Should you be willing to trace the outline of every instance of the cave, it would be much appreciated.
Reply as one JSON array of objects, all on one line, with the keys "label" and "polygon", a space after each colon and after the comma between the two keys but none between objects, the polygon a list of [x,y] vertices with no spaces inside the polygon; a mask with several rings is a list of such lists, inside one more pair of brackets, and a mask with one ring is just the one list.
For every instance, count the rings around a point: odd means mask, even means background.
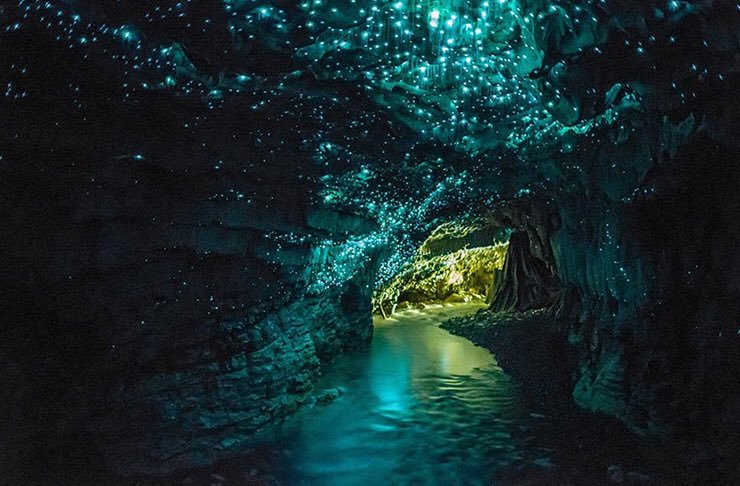
[{"label": "cave", "polygon": [[0,484],[571,484],[740,484],[740,62],[740,6],[726,0],[301,0],[13,0],[0,4],[0,208],[2,222],[0,362],[2,368]]}]

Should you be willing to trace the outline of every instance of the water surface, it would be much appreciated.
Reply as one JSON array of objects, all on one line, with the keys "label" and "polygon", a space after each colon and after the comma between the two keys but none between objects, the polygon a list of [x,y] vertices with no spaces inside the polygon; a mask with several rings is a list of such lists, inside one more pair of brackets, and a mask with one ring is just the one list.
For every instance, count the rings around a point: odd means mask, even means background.
[{"label": "water surface", "polygon": [[522,414],[518,389],[510,377],[503,372],[490,352],[439,328],[438,324],[445,319],[474,312],[481,307],[478,303],[452,306],[437,306],[420,311],[408,310],[397,313],[391,319],[375,319],[375,333],[370,348],[344,355],[328,368],[317,389],[339,388],[343,393],[338,399],[328,405],[308,409],[289,419],[275,431],[272,440],[281,445],[288,458],[291,484],[379,485],[384,484],[488,484],[496,471],[523,457],[512,435],[516,421]]}]

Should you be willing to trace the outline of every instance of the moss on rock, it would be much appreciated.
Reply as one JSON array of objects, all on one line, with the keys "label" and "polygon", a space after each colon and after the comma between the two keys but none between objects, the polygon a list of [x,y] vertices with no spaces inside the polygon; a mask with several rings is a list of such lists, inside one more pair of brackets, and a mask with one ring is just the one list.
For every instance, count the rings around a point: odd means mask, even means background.
[{"label": "moss on rock", "polygon": [[509,242],[498,243],[472,248],[467,247],[472,243],[467,241],[472,235],[478,244],[485,242],[493,243],[494,232],[474,227],[455,228],[448,224],[438,227],[423,244],[412,261],[408,263],[401,273],[386,286],[376,291],[373,301],[373,308],[376,313],[391,314],[397,306],[406,307],[410,304],[419,304],[427,302],[465,302],[485,298],[492,287],[495,271],[502,269]]}]

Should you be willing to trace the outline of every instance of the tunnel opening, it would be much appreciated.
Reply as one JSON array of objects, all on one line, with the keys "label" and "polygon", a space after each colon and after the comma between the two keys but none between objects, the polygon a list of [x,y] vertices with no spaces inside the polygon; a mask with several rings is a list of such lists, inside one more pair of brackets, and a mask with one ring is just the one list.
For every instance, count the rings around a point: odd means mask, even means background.
[{"label": "tunnel opening", "polygon": [[577,298],[560,277],[557,270],[555,237],[558,233],[560,223],[554,209],[535,200],[522,200],[503,205],[477,216],[449,220],[436,226],[421,242],[413,254],[391,278],[377,286],[372,295],[372,313],[385,318],[404,309],[423,309],[431,305],[446,305],[478,303],[492,313],[508,312],[523,313],[536,310],[545,310],[554,317],[567,313],[577,306]]},{"label": "tunnel opening", "polygon": [[384,317],[390,316],[397,310],[412,308],[422,309],[429,305],[471,303],[477,302],[483,304],[490,301],[496,278],[503,268],[512,230],[489,221],[479,220],[464,222],[455,221],[444,223],[436,227],[417,249],[413,256],[388,283],[377,288],[373,295],[373,312]]}]

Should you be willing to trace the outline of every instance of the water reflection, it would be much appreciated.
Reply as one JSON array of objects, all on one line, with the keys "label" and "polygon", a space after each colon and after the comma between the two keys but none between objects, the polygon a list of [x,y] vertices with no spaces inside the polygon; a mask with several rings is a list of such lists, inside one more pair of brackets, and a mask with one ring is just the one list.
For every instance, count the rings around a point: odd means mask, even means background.
[{"label": "water reflection", "polygon": [[342,388],[344,394],[332,404],[307,410],[290,419],[277,430],[273,439],[281,444],[290,458],[291,484],[342,484],[490,484],[490,477],[495,470],[519,458],[520,454],[511,438],[511,424],[518,415],[518,393],[508,376],[503,373],[490,353],[437,327],[438,322],[458,314],[474,312],[477,306],[469,304],[455,307],[442,306],[421,312],[407,311],[387,320],[377,320],[375,334],[370,349],[343,356],[327,370],[318,388]]}]

